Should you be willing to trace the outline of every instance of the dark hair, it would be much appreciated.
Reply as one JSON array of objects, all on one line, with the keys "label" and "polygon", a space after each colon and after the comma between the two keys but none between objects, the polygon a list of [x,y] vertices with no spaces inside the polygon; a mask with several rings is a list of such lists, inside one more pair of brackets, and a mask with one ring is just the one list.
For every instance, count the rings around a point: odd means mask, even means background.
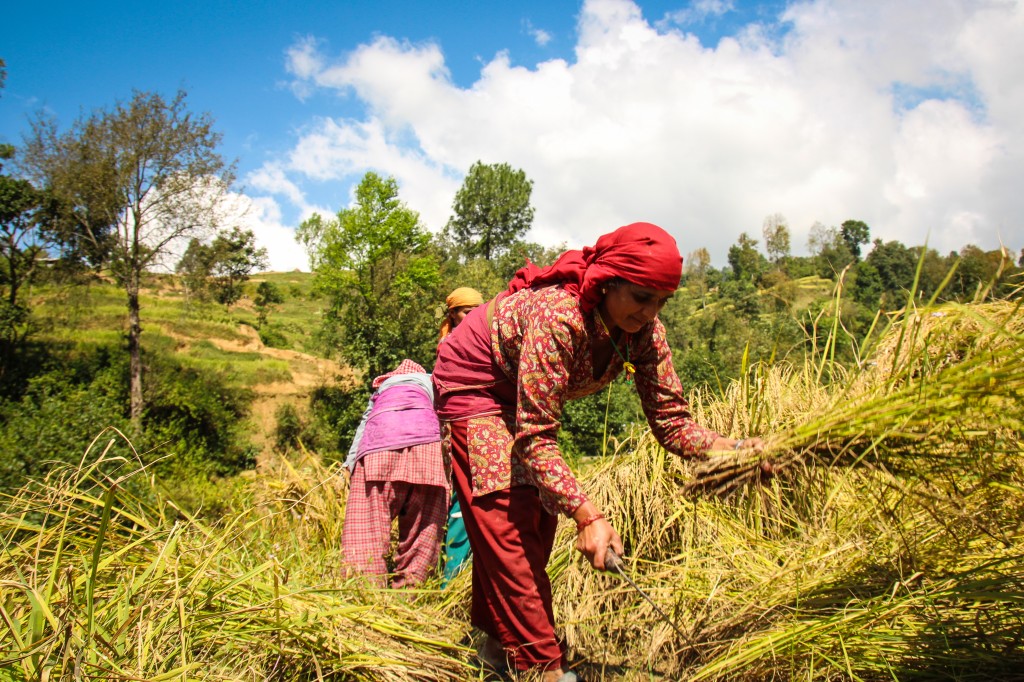
[{"label": "dark hair", "polygon": [[619,276],[611,278],[604,283],[604,287],[616,288],[624,284],[628,284],[630,282],[623,277]]}]

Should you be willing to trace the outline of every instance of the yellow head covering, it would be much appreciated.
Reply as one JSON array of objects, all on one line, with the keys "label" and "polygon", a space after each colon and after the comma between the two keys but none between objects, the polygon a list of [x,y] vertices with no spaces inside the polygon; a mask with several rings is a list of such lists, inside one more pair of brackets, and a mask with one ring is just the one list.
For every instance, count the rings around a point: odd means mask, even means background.
[{"label": "yellow head covering", "polygon": [[465,287],[459,287],[451,292],[446,299],[447,308],[450,310],[454,308],[468,306],[480,306],[483,302],[481,293],[473,288]]},{"label": "yellow head covering", "polygon": [[[469,287],[459,287],[452,291],[446,298],[446,312],[456,308],[468,306],[477,306],[482,305],[483,301],[482,294],[478,291]],[[439,338],[442,339],[451,331],[451,324],[449,316],[446,314],[440,329],[440,334]]]}]

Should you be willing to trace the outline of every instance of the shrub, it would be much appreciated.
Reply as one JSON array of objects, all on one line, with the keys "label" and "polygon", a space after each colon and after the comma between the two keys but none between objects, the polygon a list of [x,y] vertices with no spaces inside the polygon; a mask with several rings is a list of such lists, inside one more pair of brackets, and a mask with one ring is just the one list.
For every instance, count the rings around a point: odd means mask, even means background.
[{"label": "shrub", "polygon": [[[114,370],[108,368],[87,382],[77,382],[73,368],[45,373],[31,379],[21,399],[5,403],[0,410],[2,414],[0,434],[0,489],[10,491],[19,487],[28,479],[39,479],[57,462],[78,463],[91,440],[108,426],[130,434],[130,425],[125,413],[126,400],[111,388],[107,375]],[[131,456],[131,452],[117,443],[121,455]]]},{"label": "shrub", "polygon": [[343,459],[351,444],[357,427],[366,408],[371,392],[367,387],[346,388],[338,386],[322,386],[315,389],[310,399],[310,406],[315,421],[310,427],[310,432],[319,435],[315,443],[306,443],[309,447],[317,449],[326,460]]},{"label": "shrub", "polygon": [[275,325],[269,324],[259,328],[259,336],[263,344],[268,347],[284,349],[288,349],[292,346],[286,335]]},{"label": "shrub", "polygon": [[48,358],[37,375],[29,378],[21,391],[11,391],[16,396],[0,405],[0,489],[9,491],[21,486],[26,479],[41,479],[56,461],[77,464],[93,438],[110,426],[125,434],[137,448],[137,454],[120,438],[112,446],[127,458],[139,458],[146,464],[152,463],[161,474],[186,479],[194,473],[206,476],[226,476],[254,466],[256,449],[247,440],[244,422],[252,396],[250,391],[229,387],[222,375],[184,367],[170,356],[159,353],[146,353],[146,408],[141,434],[134,431],[127,414],[127,355],[113,347],[99,347]]},{"label": "shrub", "polygon": [[290,403],[283,403],[276,408],[274,417],[276,425],[274,433],[275,449],[280,452],[286,452],[297,445],[305,427],[295,406]]},{"label": "shrub", "polygon": [[221,476],[229,475],[255,466],[256,447],[247,441],[245,420],[254,395],[251,390],[229,386],[223,373],[183,366],[168,356],[153,356],[148,358],[147,408],[145,418],[147,440],[154,445],[158,442],[165,443],[186,468]]}]

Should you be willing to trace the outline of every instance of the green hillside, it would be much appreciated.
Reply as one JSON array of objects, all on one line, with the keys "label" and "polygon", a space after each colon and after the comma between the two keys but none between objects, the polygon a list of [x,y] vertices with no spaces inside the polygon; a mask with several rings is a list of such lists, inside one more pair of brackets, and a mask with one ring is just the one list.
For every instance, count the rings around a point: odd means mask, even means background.
[{"label": "green hillside", "polygon": [[[0,411],[0,490],[11,492],[26,481],[43,479],[59,462],[79,462],[92,440],[106,428],[118,429],[128,439],[113,447],[120,456],[138,458],[158,472],[163,488],[182,508],[216,515],[231,503],[236,475],[259,470],[280,448],[283,419],[293,440],[310,424],[310,396],[318,391],[329,396],[352,384],[353,373],[315,349],[323,302],[313,294],[311,273],[264,273],[245,283],[243,297],[230,307],[188,296],[178,276],[153,275],[146,278],[141,292],[142,346],[146,408],[140,430],[128,417],[125,291],[98,276],[72,285],[39,284],[26,294],[32,313],[16,362],[3,373]],[[281,302],[270,307],[261,326],[253,296],[262,281],[272,282],[281,293]]]}]

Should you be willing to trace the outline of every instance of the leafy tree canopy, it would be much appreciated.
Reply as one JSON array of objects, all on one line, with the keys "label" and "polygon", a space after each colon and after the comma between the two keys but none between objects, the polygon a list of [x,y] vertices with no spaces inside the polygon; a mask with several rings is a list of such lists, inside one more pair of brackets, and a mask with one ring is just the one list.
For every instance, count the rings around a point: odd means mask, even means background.
[{"label": "leafy tree canopy", "polygon": [[780,265],[782,261],[790,255],[790,233],[784,217],[780,214],[774,214],[765,219],[763,227],[763,233],[766,249],[770,260],[775,264]]},{"label": "leafy tree canopy", "polygon": [[744,231],[739,237],[737,243],[730,247],[728,253],[728,261],[735,279],[749,281],[756,280],[762,271],[764,258],[757,250],[757,240],[751,237]]},{"label": "leafy tree canopy", "polygon": [[866,223],[858,220],[848,220],[843,222],[840,228],[840,236],[855,260],[860,260],[861,254],[861,245],[870,243],[870,229]]},{"label": "leafy tree canopy", "polygon": [[488,260],[509,250],[531,227],[535,211],[530,203],[533,182],[527,178],[524,171],[512,169],[508,163],[486,165],[478,160],[469,170],[462,186],[456,194],[453,204],[454,215],[449,219],[445,229],[451,234],[467,256],[481,256]]},{"label": "leafy tree canopy", "polygon": [[179,91],[170,101],[155,93],[135,91],[130,100],[79,118],[67,132],[60,132],[54,120],[40,116],[33,121],[21,161],[24,168],[49,197],[46,229],[79,257],[87,252],[95,265],[105,262],[128,296],[128,348],[131,359],[131,412],[133,424],[140,426],[143,412],[142,369],[139,340],[141,329],[138,295],[142,273],[167,252],[171,244],[215,228],[221,217],[220,205],[234,176],[233,168],[225,164],[217,149],[222,136],[214,131],[210,115],[193,115],[187,108],[185,91]]},{"label": "leafy tree canopy", "polygon": [[436,335],[431,302],[438,298],[441,280],[439,260],[431,247],[430,235],[420,224],[418,213],[407,208],[399,198],[397,181],[368,172],[357,188],[355,205],[339,211],[335,219],[327,220],[317,215],[301,223],[296,238],[305,245],[315,273],[317,288],[331,300],[331,311],[325,320],[324,339],[330,345],[336,340],[348,362],[367,368],[368,379],[386,372],[404,358],[410,358],[425,366],[432,363]]}]

